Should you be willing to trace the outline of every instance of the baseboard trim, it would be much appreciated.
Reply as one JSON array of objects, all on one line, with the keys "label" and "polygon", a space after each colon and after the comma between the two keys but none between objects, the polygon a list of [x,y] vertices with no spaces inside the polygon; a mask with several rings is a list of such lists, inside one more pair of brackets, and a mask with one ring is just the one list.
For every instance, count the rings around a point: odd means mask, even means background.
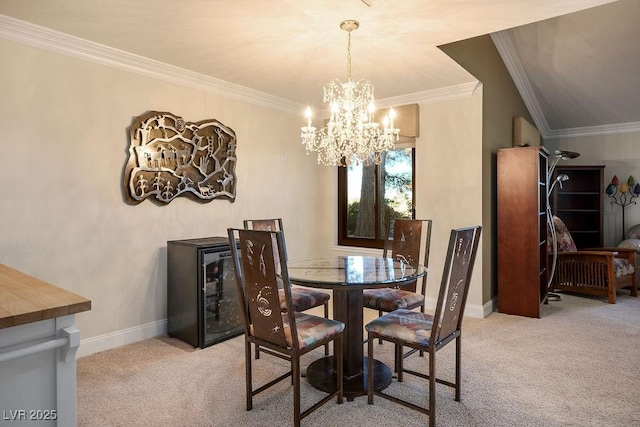
[{"label": "baseboard trim", "polygon": [[[472,304],[467,304],[465,308],[464,315],[465,317],[483,319],[490,315],[494,308],[494,300],[491,300],[486,303],[482,305]],[[435,311],[436,299],[431,297],[427,297],[425,309]]]},{"label": "baseboard trim", "polygon": [[118,347],[158,336],[167,334],[167,318],[161,320],[114,332],[86,339],[81,341],[79,348],[77,352],[77,357],[79,358]]}]

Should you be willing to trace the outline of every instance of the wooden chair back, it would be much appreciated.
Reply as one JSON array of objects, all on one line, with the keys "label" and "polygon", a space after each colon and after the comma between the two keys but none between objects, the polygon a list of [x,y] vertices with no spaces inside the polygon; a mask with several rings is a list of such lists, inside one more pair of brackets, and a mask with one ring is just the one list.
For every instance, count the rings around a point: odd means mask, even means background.
[{"label": "wooden chair back", "polygon": [[[282,218],[273,218],[271,219],[263,219],[247,220],[243,220],[243,225],[245,230],[273,231],[279,231],[284,232]],[[286,254],[286,242],[285,245],[285,249],[284,253]],[[286,256],[285,260],[287,260]],[[283,235],[284,240],[284,233]]]},{"label": "wooden chair back", "polygon": [[[432,220],[408,219],[395,219],[390,221],[388,229],[388,233],[383,252],[384,257],[391,257],[397,260],[404,261],[410,264],[421,264],[428,268],[432,224]],[[417,289],[417,282],[414,281],[408,284],[400,286],[401,289],[408,290],[415,293]],[[425,274],[421,279],[421,294],[425,295],[427,275]]]},{"label": "wooden chair back", "polygon": [[[286,259],[283,232],[279,231],[245,230],[228,229],[230,242],[237,238],[239,245],[239,250],[232,245],[232,253],[236,269],[238,289],[242,305],[244,308],[245,332],[247,336],[251,336],[260,341],[260,345],[269,344],[284,348],[290,347],[298,348],[296,327],[291,304],[291,292],[286,263],[279,261]],[[282,284],[288,309],[286,313],[281,313],[281,307],[278,293],[279,275],[282,279]],[[287,337],[292,341],[287,343]]]},{"label": "wooden chair back", "polygon": [[243,221],[244,228],[249,230],[272,231],[284,231],[282,225],[282,218],[275,218],[273,219],[268,219],[246,220]]},{"label": "wooden chair back", "polygon": [[445,344],[460,334],[461,324],[469,289],[471,276],[480,239],[481,229],[480,225],[466,228],[456,229],[451,231],[449,243],[441,285],[435,310],[431,342],[433,346],[437,343]]}]

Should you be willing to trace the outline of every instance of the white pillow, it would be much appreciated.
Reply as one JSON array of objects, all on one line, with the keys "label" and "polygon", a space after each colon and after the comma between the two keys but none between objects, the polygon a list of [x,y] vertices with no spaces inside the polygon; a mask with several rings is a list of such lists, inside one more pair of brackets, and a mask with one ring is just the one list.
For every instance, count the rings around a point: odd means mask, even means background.
[{"label": "white pillow", "polygon": [[625,238],[628,239],[640,239],[640,224],[636,224],[628,229],[627,230],[625,234]]},{"label": "white pillow", "polygon": [[627,239],[618,244],[618,247],[623,248],[628,248],[635,249],[640,252],[640,239],[636,238],[631,238],[633,239]]}]

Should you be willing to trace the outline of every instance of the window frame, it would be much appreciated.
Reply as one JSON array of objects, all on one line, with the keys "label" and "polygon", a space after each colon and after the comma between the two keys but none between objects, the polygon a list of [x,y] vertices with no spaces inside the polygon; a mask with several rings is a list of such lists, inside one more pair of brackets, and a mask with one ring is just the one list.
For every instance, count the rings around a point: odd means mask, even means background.
[{"label": "window frame", "polygon": [[[370,238],[350,237],[348,234],[348,202],[347,175],[348,167],[338,167],[337,173],[338,201],[338,245],[367,248],[383,249],[388,225],[384,231],[385,235],[380,235],[378,227],[374,227],[375,231],[375,238]],[[415,218],[416,177],[416,153],[415,146],[396,146],[396,149],[412,148],[412,201],[411,218]],[[376,179],[374,184],[375,194],[380,194],[380,165],[375,165],[375,173]],[[376,197],[374,206],[375,212],[375,223],[378,224],[380,212],[379,206],[380,200]]]}]

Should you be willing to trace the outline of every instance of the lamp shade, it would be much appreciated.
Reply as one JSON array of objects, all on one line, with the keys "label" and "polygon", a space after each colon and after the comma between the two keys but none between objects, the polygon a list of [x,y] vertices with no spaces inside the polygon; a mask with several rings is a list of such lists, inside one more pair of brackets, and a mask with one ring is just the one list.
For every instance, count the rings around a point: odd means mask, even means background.
[{"label": "lamp shade", "polygon": [[615,185],[613,186],[617,186],[619,185],[619,181],[617,176],[615,174],[612,179],[611,184]]},{"label": "lamp shade", "polygon": [[615,190],[615,186],[611,183],[606,187],[605,193],[606,192],[607,195],[611,195],[614,194]]}]

